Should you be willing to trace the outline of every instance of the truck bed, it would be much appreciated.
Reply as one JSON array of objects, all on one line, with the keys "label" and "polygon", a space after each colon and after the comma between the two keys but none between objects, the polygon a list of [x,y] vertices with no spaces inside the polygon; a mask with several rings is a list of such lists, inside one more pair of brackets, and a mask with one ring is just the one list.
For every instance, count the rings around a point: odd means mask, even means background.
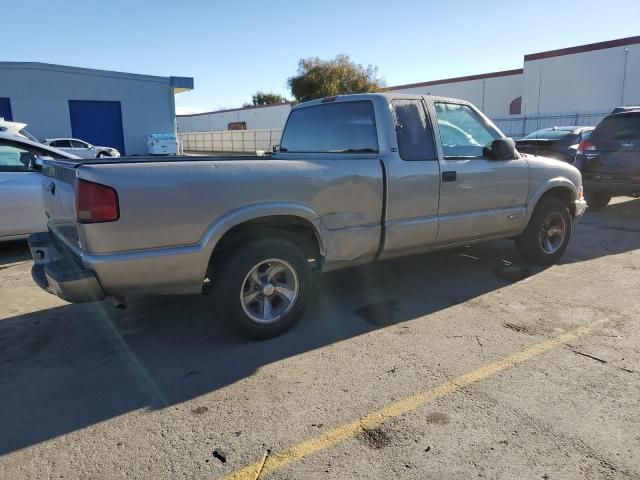
[{"label": "truck bed", "polygon": [[162,156],[127,156],[114,158],[106,157],[91,159],[59,159],[54,162],[59,163],[63,163],[72,164],[76,166],[85,165],[119,164],[140,163],[165,163],[184,162],[217,161],[267,160],[271,159],[271,155],[267,154],[263,156],[251,155],[236,155],[226,153],[222,154],[215,154],[203,156],[198,155]]}]

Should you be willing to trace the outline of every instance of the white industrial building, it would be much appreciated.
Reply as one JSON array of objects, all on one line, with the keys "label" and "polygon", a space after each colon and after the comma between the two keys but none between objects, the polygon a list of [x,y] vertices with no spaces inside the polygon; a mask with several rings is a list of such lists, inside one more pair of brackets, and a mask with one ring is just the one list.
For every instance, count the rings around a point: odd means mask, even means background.
[{"label": "white industrial building", "polygon": [[[593,125],[618,105],[640,105],[640,36],[636,36],[574,47],[525,55],[522,68],[512,70],[388,87],[389,91],[401,93],[431,94],[465,99],[477,105],[509,135],[519,137],[538,128],[562,124],[576,124]],[[176,117],[179,132],[198,132],[227,130],[232,122],[246,122],[245,129],[282,129],[290,108],[289,104],[256,108],[252,107]]]},{"label": "white industrial building", "polygon": [[27,123],[29,132],[38,138],[76,137],[96,145],[113,147],[128,155],[147,154],[147,136],[152,133],[176,133],[174,94],[193,89],[193,77],[162,77],[29,62],[0,62],[0,117],[18,122]]},{"label": "white industrial building", "polygon": [[512,70],[432,81],[389,87],[388,90],[400,93],[426,94],[440,96],[445,96],[463,99],[471,102],[492,118],[506,116],[512,114],[520,113],[519,106],[522,93],[523,69]]},{"label": "white industrial building", "polygon": [[273,105],[255,106],[184,115],[178,115],[177,120],[178,132],[218,131],[229,130],[248,130],[282,128],[291,108],[291,102]]}]

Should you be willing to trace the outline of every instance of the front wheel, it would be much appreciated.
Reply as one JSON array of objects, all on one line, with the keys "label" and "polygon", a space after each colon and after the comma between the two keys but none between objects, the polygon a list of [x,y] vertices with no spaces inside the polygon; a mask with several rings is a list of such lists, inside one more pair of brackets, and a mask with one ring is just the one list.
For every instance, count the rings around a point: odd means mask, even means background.
[{"label": "front wheel", "polygon": [[568,208],[563,202],[555,198],[549,197],[541,200],[535,209],[528,225],[523,233],[515,239],[517,249],[520,255],[526,262],[536,265],[545,266],[553,264],[562,256],[568,245],[572,232],[572,218]]},{"label": "front wheel", "polygon": [[234,330],[243,336],[253,339],[265,339],[279,335],[291,327],[301,317],[311,286],[311,272],[308,260],[299,248],[289,240],[277,238],[271,238],[252,242],[233,251],[227,261],[220,266],[221,270],[220,275],[214,278],[217,309],[223,316],[224,321]]}]

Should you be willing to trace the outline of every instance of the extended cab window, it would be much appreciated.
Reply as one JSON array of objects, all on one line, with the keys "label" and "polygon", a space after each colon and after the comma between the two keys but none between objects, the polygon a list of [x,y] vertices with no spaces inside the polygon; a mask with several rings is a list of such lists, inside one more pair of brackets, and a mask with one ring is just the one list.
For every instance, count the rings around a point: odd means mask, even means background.
[{"label": "extended cab window", "polygon": [[414,161],[425,160],[437,160],[436,156],[431,129],[429,125],[427,114],[421,100],[393,100],[391,104],[392,106],[392,112],[400,156],[404,160]]},{"label": "extended cab window", "polygon": [[467,105],[437,102],[435,106],[439,131],[444,158],[471,158],[483,156],[483,147],[491,145],[492,141],[501,137],[498,131],[489,124],[475,111]]},{"label": "extended cab window", "polygon": [[284,152],[305,153],[378,153],[378,146],[373,106],[370,101],[357,101],[355,102],[340,102],[321,104],[292,111],[287,122],[281,143],[280,151]]}]

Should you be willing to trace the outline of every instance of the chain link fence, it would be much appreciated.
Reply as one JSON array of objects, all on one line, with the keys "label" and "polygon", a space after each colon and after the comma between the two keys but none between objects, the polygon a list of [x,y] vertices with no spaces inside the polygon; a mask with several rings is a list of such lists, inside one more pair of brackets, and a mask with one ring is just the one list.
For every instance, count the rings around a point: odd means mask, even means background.
[{"label": "chain link fence", "polygon": [[[257,129],[255,130],[239,130],[183,133],[178,134],[182,152],[200,152],[204,153],[219,152],[254,153],[259,150],[267,152],[272,151],[274,145],[279,144],[283,129]],[[515,116],[493,119],[493,121],[504,134],[515,139],[519,139],[536,130],[558,126],[595,126],[609,113],[559,113],[536,116]]]},{"label": "chain link fence", "polygon": [[201,132],[179,133],[178,137],[183,152],[201,152],[205,153],[214,152],[239,152],[254,153],[260,150],[267,152],[272,151],[273,146],[279,144],[282,132],[282,129],[257,129],[255,130],[233,130],[221,131]]},{"label": "chain link fence", "polygon": [[595,126],[609,113],[557,113],[537,116],[522,116],[492,119],[495,124],[506,136],[518,139],[523,137],[528,134],[540,129],[549,128],[556,126]]}]

